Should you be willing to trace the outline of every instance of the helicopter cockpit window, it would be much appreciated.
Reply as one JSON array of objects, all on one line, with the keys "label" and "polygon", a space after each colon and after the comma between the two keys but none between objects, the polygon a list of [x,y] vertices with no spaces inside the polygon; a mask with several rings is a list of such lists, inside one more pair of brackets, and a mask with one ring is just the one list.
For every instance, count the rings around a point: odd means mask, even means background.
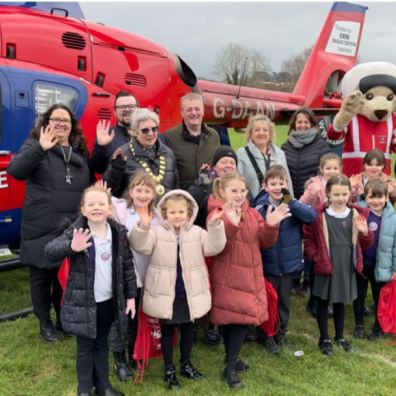
[{"label": "helicopter cockpit window", "polygon": [[39,82],[34,85],[35,103],[35,118],[37,122],[40,115],[44,113],[48,108],[54,104],[59,103],[66,105],[71,109],[73,109],[77,101],[78,95],[78,91],[70,87],[42,82]]}]

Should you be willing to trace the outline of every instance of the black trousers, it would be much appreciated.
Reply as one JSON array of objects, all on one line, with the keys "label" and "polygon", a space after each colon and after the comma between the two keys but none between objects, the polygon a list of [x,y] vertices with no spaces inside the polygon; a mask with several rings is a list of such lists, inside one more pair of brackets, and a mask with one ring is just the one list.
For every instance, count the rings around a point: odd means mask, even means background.
[{"label": "black trousers", "polygon": [[291,274],[286,274],[288,275],[276,276],[268,275],[265,277],[269,280],[276,291],[278,296],[278,311],[280,319],[280,333],[286,333],[290,315],[290,297],[291,291],[293,284],[293,278]]},{"label": "black trousers", "polygon": [[189,322],[178,325],[176,324],[163,324],[161,328],[162,337],[161,338],[161,345],[163,353],[163,357],[166,368],[173,364],[173,343],[174,331],[177,326],[181,327],[180,328],[180,361],[182,364],[186,362],[190,361],[194,335],[194,322]]},{"label": "black trousers", "polygon": [[242,346],[248,331],[248,325],[230,324],[222,326],[223,332],[223,337],[225,349],[226,357],[226,372],[230,372],[235,370],[235,363],[239,357]]},{"label": "black trousers", "polygon": [[58,268],[46,269],[30,266],[29,268],[30,284],[32,304],[34,313],[41,323],[44,323],[50,320],[51,303],[53,304],[56,314],[57,319],[60,319],[60,304],[62,296],[62,290],[57,277]]},{"label": "black trousers", "polygon": [[[109,339],[109,349],[112,353],[123,355],[123,359],[125,356],[125,350],[127,346],[128,358],[132,360],[133,353],[136,340],[137,336],[138,322],[138,310],[140,302],[141,294],[141,288],[137,288],[137,296],[135,299],[135,303],[136,313],[134,318],[132,319],[130,314],[128,314],[128,321],[127,334],[125,335],[121,334],[118,326],[114,322],[112,325],[110,330]],[[125,342],[125,338],[126,340],[126,345]]]},{"label": "black trousers", "polygon": [[[328,312],[329,300],[322,300],[321,298],[317,298],[317,313],[316,317],[320,333],[320,340],[329,339],[328,328]],[[335,329],[335,338],[340,339],[344,338],[344,329],[345,309],[345,305],[342,303],[333,303],[333,318]]]},{"label": "black trousers", "polygon": [[76,365],[78,380],[78,392],[83,393],[89,393],[94,385],[98,391],[102,391],[111,387],[109,380],[108,351],[108,339],[110,328],[114,318],[113,299],[95,304],[97,307],[97,335],[95,339],[79,336],[76,337],[77,345],[77,360]]},{"label": "black trousers", "polygon": [[368,284],[370,283],[375,306],[375,316],[374,329],[380,329],[377,313],[378,305],[380,291],[384,283],[376,282],[374,273],[375,267],[373,266],[364,266],[362,274],[356,274],[357,284],[357,289],[358,295],[357,299],[353,302],[353,306],[356,325],[364,325],[364,308],[365,300],[367,296]]}]

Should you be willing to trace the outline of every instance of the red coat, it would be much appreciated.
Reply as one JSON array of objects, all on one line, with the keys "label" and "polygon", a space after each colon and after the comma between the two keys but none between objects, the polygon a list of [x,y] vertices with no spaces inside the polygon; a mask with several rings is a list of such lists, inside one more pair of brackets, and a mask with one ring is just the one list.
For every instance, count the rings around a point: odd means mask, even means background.
[{"label": "red coat", "polygon": [[[225,225],[227,242],[225,248],[219,255],[212,257],[212,263],[209,269],[212,288],[213,292],[212,301],[211,319],[213,323],[218,325],[231,324],[245,324],[258,325],[268,320],[268,310],[267,297],[264,282],[263,267],[260,252],[260,248],[273,246],[277,240],[279,225],[273,226],[268,225],[258,212],[246,203],[242,206],[242,212],[240,224],[235,227],[224,214],[222,219]],[[211,195],[208,202],[208,212],[223,206],[225,202],[217,200]]]},{"label": "red coat", "polygon": [[[304,254],[314,262],[314,273],[320,275],[331,275],[333,272],[333,265],[330,258],[329,237],[324,212],[328,204],[324,203],[315,208],[317,212],[317,220],[311,225],[304,225]],[[365,236],[353,228],[352,237],[353,247],[354,245],[355,269],[357,272],[361,273],[363,268],[363,256],[362,251],[368,248],[373,243],[373,233],[370,229],[367,236]],[[355,215],[357,215],[356,211],[367,219],[370,211],[368,208],[364,208],[356,205],[350,204],[349,207],[353,209]]]},{"label": "red coat", "polygon": [[343,173],[349,177],[362,171],[362,161],[366,153],[373,149],[378,149],[384,152],[386,159],[386,167],[383,173],[390,174],[391,153],[395,151],[395,147],[392,142],[393,132],[396,128],[396,114],[392,113],[388,119],[383,121],[371,121],[363,115],[358,115],[354,117],[343,131],[336,132],[331,124],[327,132],[328,139],[333,140],[345,139],[343,147],[342,160]]}]

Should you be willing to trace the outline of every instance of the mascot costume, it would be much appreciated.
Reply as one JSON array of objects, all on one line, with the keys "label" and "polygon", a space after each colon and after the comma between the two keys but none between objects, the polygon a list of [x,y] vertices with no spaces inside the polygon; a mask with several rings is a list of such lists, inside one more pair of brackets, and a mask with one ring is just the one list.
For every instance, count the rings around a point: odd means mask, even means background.
[{"label": "mascot costume", "polygon": [[387,164],[384,173],[390,174],[391,153],[396,151],[396,142],[394,134],[396,129],[396,114],[392,112],[396,111],[396,65],[385,62],[371,62],[357,65],[346,73],[342,81],[341,89],[343,98],[343,102],[341,107],[328,131],[328,139],[337,141],[343,140],[342,160],[343,168],[343,173],[349,177],[362,171],[362,159],[367,152],[373,149],[378,149],[384,152]]}]

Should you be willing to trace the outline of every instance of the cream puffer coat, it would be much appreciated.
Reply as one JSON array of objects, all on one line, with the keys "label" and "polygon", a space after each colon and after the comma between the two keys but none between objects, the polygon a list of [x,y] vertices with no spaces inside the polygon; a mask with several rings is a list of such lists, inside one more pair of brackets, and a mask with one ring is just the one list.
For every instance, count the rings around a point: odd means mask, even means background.
[{"label": "cream puffer coat", "polygon": [[131,232],[129,237],[132,248],[141,254],[151,255],[146,275],[143,296],[143,311],[150,316],[162,319],[171,319],[173,315],[173,304],[175,297],[175,290],[177,274],[177,263],[178,239],[174,227],[161,215],[161,209],[169,197],[180,194],[193,203],[193,214],[187,223],[180,228],[179,239],[179,255],[182,273],[191,320],[197,319],[205,315],[211,308],[211,296],[208,273],[204,257],[217,255],[224,249],[226,242],[225,230],[223,222],[219,221],[209,226],[207,231],[193,224],[198,212],[198,206],[190,194],[183,190],[176,189],[169,192],[162,197],[158,204],[157,213],[161,225],[151,229],[139,223]]}]

